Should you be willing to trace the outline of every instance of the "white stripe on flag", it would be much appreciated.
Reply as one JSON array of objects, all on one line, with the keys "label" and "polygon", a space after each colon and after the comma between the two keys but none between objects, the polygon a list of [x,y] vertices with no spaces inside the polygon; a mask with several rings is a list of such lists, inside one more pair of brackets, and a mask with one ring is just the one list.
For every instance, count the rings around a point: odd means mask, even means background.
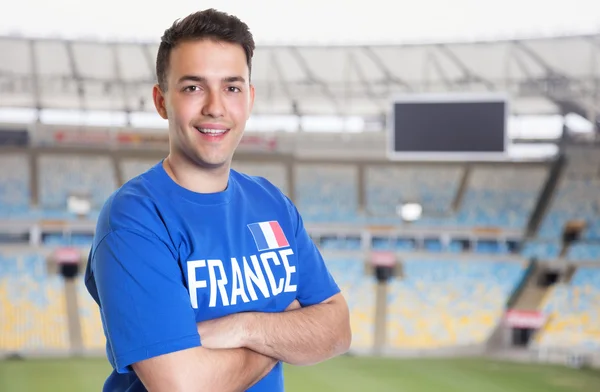
[{"label": "white stripe on flag", "polygon": [[279,247],[274,233],[269,222],[260,222],[259,224],[262,231],[265,237],[266,242],[267,242],[269,249],[275,249]]}]

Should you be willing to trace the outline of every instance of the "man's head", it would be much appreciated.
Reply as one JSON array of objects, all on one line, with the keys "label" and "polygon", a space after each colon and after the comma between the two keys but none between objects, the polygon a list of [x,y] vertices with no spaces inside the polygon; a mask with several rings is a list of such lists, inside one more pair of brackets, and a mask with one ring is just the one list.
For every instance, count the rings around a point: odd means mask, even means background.
[{"label": "man's head", "polygon": [[254,101],[254,88],[250,83],[251,63],[255,45],[248,26],[235,17],[210,9],[195,13],[175,22],[163,35],[157,56],[156,69],[158,82],[153,91],[154,100],[158,113],[169,122],[171,154],[174,158],[207,168],[215,168],[228,164],[241,138]]}]

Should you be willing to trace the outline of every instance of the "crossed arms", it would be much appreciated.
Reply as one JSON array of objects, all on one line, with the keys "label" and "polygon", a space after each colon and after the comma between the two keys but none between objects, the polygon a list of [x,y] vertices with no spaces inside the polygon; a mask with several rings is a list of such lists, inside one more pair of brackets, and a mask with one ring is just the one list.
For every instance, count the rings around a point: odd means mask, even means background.
[{"label": "crossed arms", "polygon": [[234,314],[221,318],[198,323],[198,331],[202,340],[202,347],[183,350],[141,361],[133,365],[133,369],[149,391],[232,391],[245,391],[269,373],[279,360],[294,365],[311,365],[331,358],[347,351],[350,345],[351,337],[348,308],[345,300],[341,294],[337,294],[318,304],[301,308],[296,300],[283,313],[269,313],[251,312]]}]

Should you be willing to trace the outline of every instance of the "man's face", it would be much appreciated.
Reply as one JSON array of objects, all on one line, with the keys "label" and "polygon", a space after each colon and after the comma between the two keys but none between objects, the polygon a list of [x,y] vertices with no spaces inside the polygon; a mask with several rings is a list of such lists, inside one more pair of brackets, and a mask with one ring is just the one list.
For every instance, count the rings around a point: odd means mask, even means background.
[{"label": "man's face", "polygon": [[205,39],[180,43],[171,51],[169,68],[166,79],[168,88],[166,92],[161,92],[157,86],[154,90],[155,104],[162,117],[168,119],[171,144],[171,153],[205,168],[217,168],[229,164],[242,135],[254,101],[254,88],[249,83],[249,73],[244,50],[240,45],[224,42]]}]

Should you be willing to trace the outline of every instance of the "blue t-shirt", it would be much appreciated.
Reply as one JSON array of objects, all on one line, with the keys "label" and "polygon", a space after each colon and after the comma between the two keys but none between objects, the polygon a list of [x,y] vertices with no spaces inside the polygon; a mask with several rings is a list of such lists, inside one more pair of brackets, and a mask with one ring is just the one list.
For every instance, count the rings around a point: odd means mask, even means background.
[{"label": "blue t-shirt", "polygon": [[[101,211],[85,274],[86,287],[99,306],[106,340],[106,352],[113,369],[104,386],[104,391],[142,391],[146,390],[132,369],[132,363],[156,356],[202,345],[195,323],[239,312],[282,312],[295,298],[304,306],[317,304],[339,292],[338,286],[328,271],[321,255],[307,233],[297,209],[283,193],[264,178],[250,176],[231,170],[227,188],[222,192],[207,194],[194,193],[176,184],[168,175],[160,162],[148,171],[126,183],[109,198]],[[283,391],[283,369],[280,361],[269,374],[248,391]]]}]

